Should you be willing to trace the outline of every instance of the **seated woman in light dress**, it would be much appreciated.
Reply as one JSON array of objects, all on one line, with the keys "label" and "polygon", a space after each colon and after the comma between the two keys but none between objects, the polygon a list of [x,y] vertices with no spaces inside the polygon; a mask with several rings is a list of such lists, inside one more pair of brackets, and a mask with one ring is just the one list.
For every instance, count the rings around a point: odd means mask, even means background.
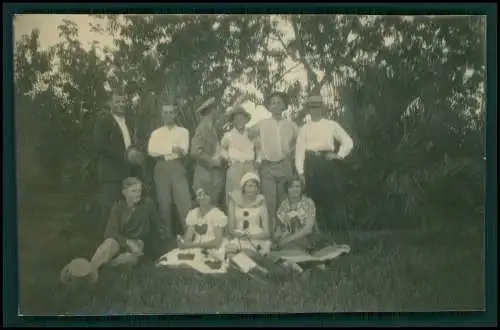
[{"label": "seated woman in light dress", "polygon": [[233,253],[244,252],[251,256],[254,255],[264,255],[269,252],[272,244],[271,239],[269,223],[268,212],[263,195],[259,193],[260,189],[260,179],[254,172],[249,172],[242,176],[240,183],[240,189],[236,190],[229,194],[228,213],[228,235],[229,239],[227,247],[227,253]]},{"label": "seated woman in light dress", "polygon": [[196,198],[199,206],[189,212],[186,218],[186,223],[187,229],[183,238],[178,237],[178,247],[162,256],[157,263],[158,266],[189,266],[203,273],[224,273],[227,269],[227,264],[225,261],[225,251],[226,241],[223,236],[227,222],[227,218],[225,214],[216,207],[212,205],[210,197],[203,188],[196,189]]},{"label": "seated woman in light dress", "polygon": [[[285,186],[287,197],[281,204],[277,212],[278,225],[278,229],[275,235],[276,239],[271,255],[273,256],[281,254],[287,255],[286,251],[294,251],[298,252],[302,251],[313,256],[321,259],[320,265],[350,251],[350,247],[346,245],[337,245],[334,240],[321,233],[316,222],[316,208],[313,200],[303,194],[303,188],[300,178],[296,177],[288,181]],[[293,256],[293,252],[288,255]]]}]

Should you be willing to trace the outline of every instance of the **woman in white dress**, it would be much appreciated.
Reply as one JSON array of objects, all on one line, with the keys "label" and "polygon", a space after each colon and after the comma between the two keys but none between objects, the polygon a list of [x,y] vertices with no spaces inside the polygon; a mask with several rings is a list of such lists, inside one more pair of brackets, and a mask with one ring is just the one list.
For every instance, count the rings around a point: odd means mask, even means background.
[{"label": "woman in white dress", "polygon": [[212,205],[210,197],[202,187],[196,190],[196,197],[199,207],[191,210],[186,217],[186,223],[187,229],[183,238],[178,237],[178,247],[162,256],[158,261],[157,266],[189,266],[203,273],[225,273],[228,267],[225,258],[225,253],[226,241],[223,236],[227,221],[226,215],[216,207]]},{"label": "woman in white dress", "polygon": [[260,179],[254,172],[249,172],[242,176],[240,183],[240,189],[233,191],[230,195],[228,209],[228,233],[229,239],[227,247],[227,253],[233,253],[244,252],[250,255],[264,255],[268,253],[272,245],[268,214],[264,196],[259,193]]}]

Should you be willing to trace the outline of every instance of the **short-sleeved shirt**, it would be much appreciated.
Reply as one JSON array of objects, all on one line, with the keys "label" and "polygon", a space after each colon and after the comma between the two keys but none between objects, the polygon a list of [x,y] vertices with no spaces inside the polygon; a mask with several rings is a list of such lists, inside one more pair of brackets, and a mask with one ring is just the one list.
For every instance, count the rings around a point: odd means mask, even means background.
[{"label": "short-sleeved shirt", "polygon": [[265,160],[275,162],[281,161],[287,158],[293,157],[293,152],[295,145],[295,141],[299,130],[296,124],[291,121],[283,119],[278,121],[273,118],[267,118],[257,123],[252,129],[253,132],[258,132],[258,138],[260,141],[260,146],[259,155],[262,160]]},{"label": "short-sleeved shirt", "polygon": [[216,238],[214,232],[216,227],[222,228],[226,228],[228,222],[227,217],[222,211],[215,207],[201,217],[199,208],[191,209],[186,218],[186,226],[194,226],[195,231],[195,235],[194,242],[199,243],[207,242]]}]

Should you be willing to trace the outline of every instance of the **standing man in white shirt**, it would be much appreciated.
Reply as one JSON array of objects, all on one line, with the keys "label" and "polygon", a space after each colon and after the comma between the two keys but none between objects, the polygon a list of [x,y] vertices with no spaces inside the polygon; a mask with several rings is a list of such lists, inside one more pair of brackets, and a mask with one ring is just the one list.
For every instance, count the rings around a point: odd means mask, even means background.
[{"label": "standing man in white shirt", "polygon": [[269,213],[270,224],[272,234],[276,233],[276,215],[278,207],[286,196],[285,188],[285,183],[293,177],[293,162],[294,150],[298,129],[297,125],[293,122],[283,118],[283,113],[288,107],[288,99],[285,93],[279,92],[274,92],[268,98],[268,108],[273,117],[262,120],[250,129],[250,134],[257,142],[260,164],[259,168],[262,194],[264,195]]},{"label": "standing man in white shirt", "polygon": [[121,183],[123,179],[130,175],[133,166],[128,161],[127,153],[135,139],[134,134],[132,130],[133,126],[125,115],[125,96],[119,92],[115,91],[112,96],[108,104],[110,109],[105,115],[97,121],[94,131],[94,141],[96,149],[99,189],[99,199],[101,208],[102,230],[103,230],[110,213],[112,205],[121,197]]},{"label": "standing man in white shirt", "polygon": [[[305,186],[305,193],[316,203],[316,211],[318,224],[321,229],[329,229],[331,214],[334,210],[338,190],[338,184],[334,175],[335,167],[334,162],[342,160],[349,155],[353,147],[353,140],[345,130],[335,121],[324,118],[325,107],[324,106],[322,96],[316,95],[310,97],[306,102],[305,107],[309,112],[311,117],[311,121],[302,126],[298,135],[296,147],[295,163],[297,172]],[[335,148],[335,142],[341,143],[338,149]]]},{"label": "standing man in white shirt", "polygon": [[189,151],[189,133],[187,129],[176,125],[175,120],[178,109],[174,105],[168,104],[163,104],[161,108],[164,125],[152,132],[148,144],[148,154],[152,157],[156,159],[156,163],[153,175],[156,189],[160,212],[168,228],[169,234],[174,234],[174,228],[172,220],[171,207],[171,203],[175,204],[182,227],[185,231],[185,219],[192,206],[192,200],[185,168],[181,160]]}]

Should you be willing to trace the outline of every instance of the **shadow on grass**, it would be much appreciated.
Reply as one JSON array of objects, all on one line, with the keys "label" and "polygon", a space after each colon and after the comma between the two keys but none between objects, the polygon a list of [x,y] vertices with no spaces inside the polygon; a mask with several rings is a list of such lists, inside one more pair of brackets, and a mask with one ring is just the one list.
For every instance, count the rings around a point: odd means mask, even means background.
[{"label": "shadow on grass", "polygon": [[275,281],[267,287],[235,272],[220,276],[203,276],[187,269],[154,269],[152,260],[145,260],[133,269],[106,268],[101,271],[99,281],[94,289],[70,290],[59,284],[59,270],[74,257],[90,257],[101,239],[92,233],[91,219],[79,220],[60,214],[55,217],[39,214],[39,218],[21,219],[19,231],[20,265],[20,311],[26,315],[92,314],[97,315],[148,313],[177,314],[198,313],[344,312],[482,310],[484,306],[483,260],[484,256],[482,230],[474,227],[452,228],[435,228],[424,231],[412,230],[340,233],[334,237],[337,242],[350,244],[353,252],[340,258],[327,271],[316,271]]}]

